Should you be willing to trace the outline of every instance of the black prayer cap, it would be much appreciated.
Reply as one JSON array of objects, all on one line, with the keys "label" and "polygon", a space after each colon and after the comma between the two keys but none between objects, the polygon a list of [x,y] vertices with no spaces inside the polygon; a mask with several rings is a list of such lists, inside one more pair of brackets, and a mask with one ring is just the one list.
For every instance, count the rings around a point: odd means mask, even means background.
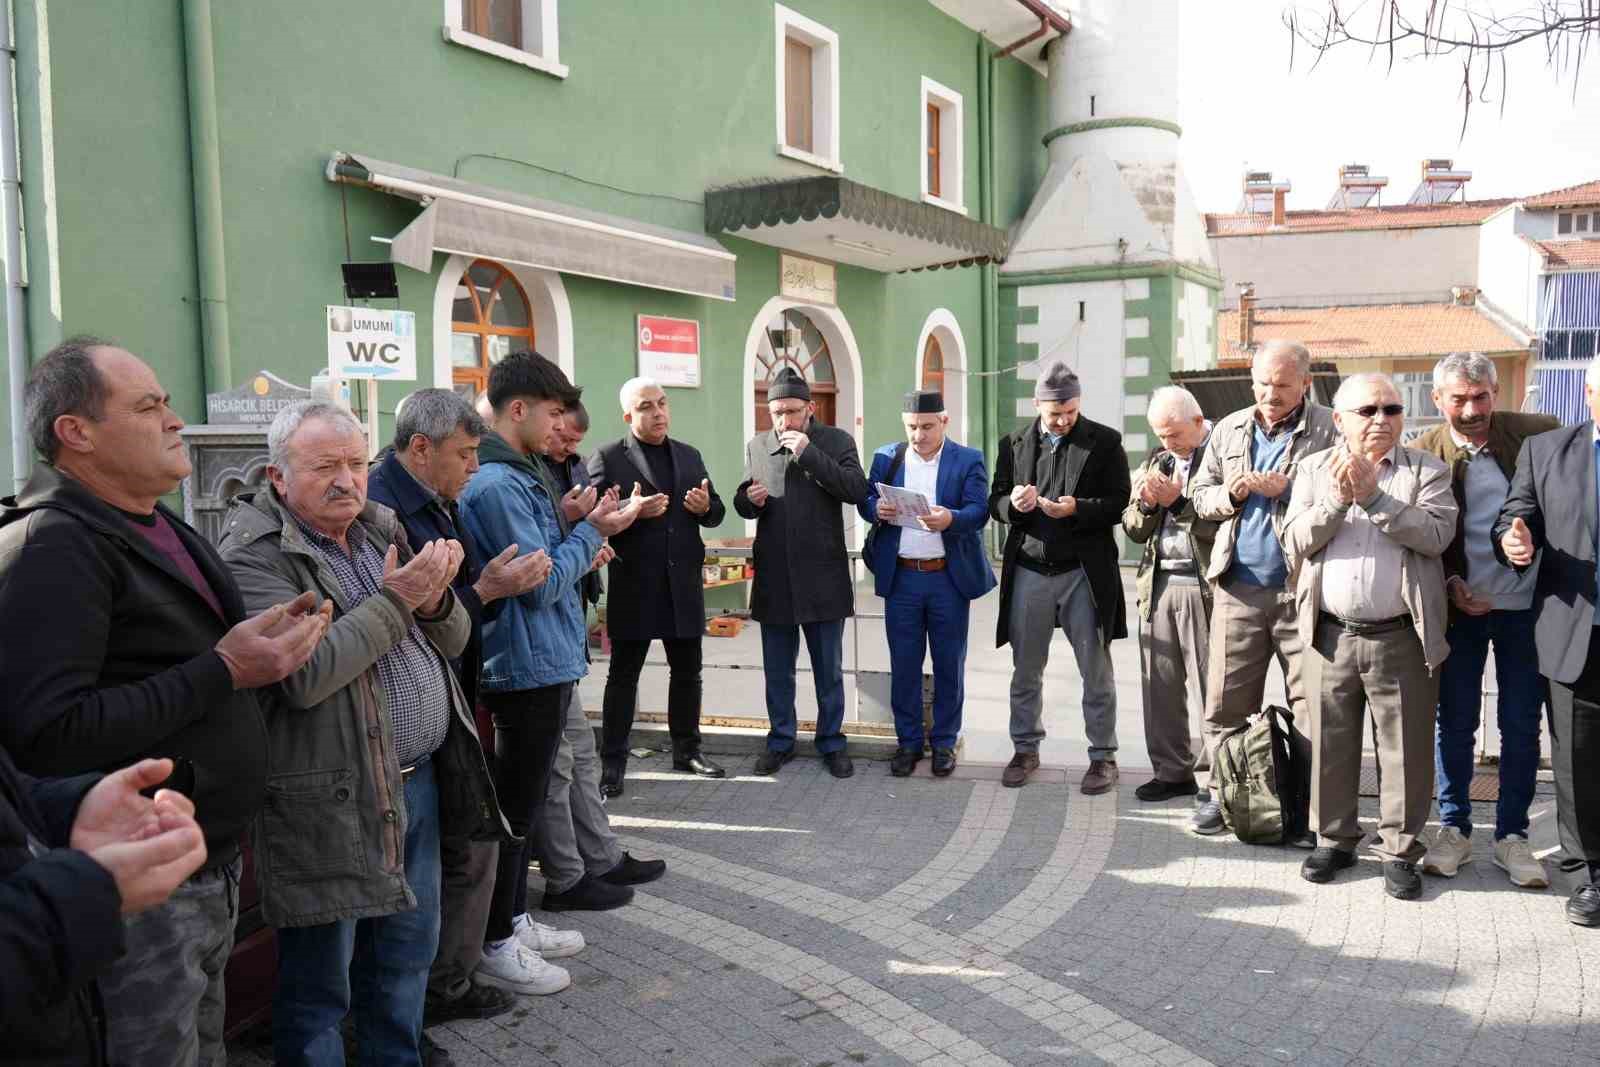
[{"label": "black prayer cap", "polygon": [[902,412],[911,414],[940,413],[945,411],[945,403],[942,393],[938,390],[915,390],[905,393]]},{"label": "black prayer cap", "polygon": [[806,401],[811,401],[811,391],[803,376],[789,366],[783,366],[772,379],[767,395],[768,401],[792,398],[797,398]]}]

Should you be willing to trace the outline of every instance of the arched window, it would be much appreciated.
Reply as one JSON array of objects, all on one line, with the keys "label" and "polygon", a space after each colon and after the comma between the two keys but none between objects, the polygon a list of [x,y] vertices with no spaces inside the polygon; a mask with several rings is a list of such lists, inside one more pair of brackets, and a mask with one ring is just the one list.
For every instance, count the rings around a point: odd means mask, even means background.
[{"label": "arched window", "polygon": [[512,351],[532,350],[536,341],[528,297],[517,280],[503,265],[487,260],[479,260],[470,264],[457,286],[452,311],[452,383],[457,390],[472,398],[486,388],[490,367]]},{"label": "arched window", "polygon": [[922,376],[920,388],[924,390],[937,390],[942,393],[944,389],[944,362],[942,350],[936,336],[930,332],[924,347]]},{"label": "arched window", "polygon": [[758,341],[754,396],[756,430],[761,433],[771,428],[771,417],[767,405],[767,393],[771,379],[785,365],[792,367],[804,377],[810,387],[818,421],[836,426],[837,384],[832,358],[826,340],[812,320],[799,310],[791,309],[782,312],[769,323]]}]

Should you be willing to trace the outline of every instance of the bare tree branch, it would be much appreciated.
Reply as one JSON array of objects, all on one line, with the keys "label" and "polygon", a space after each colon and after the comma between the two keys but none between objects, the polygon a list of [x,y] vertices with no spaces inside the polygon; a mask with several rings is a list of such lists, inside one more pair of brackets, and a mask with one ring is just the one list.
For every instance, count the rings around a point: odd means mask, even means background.
[{"label": "bare tree branch", "polygon": [[[1329,52],[1347,45],[1365,45],[1374,60],[1382,53],[1391,72],[1397,60],[1458,55],[1462,63],[1462,133],[1464,137],[1473,104],[1492,100],[1496,92],[1502,115],[1509,83],[1506,56],[1511,49],[1531,41],[1543,42],[1546,64],[1558,82],[1570,78],[1575,88],[1590,46],[1600,39],[1600,0],[1533,0],[1519,12],[1501,15],[1486,9],[1485,0],[1340,0],[1329,0],[1314,8],[1286,6],[1281,19],[1291,35],[1290,64],[1292,70],[1300,43],[1309,47],[1312,58],[1310,68],[1313,72]],[[1361,20],[1369,29],[1359,29],[1354,22],[1366,10],[1375,17]]]}]

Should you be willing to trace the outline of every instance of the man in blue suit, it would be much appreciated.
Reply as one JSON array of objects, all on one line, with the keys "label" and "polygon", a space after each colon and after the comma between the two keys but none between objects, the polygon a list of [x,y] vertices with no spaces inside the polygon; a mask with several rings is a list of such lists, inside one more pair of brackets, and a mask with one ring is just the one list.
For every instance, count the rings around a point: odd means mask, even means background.
[{"label": "man in blue suit", "polygon": [[[876,594],[885,599],[885,626],[891,661],[891,700],[899,746],[890,764],[893,776],[910,776],[924,751],[922,668],[925,652],[931,648],[935,683],[932,738],[934,776],[948,776],[955,768],[954,748],[960,731],[970,603],[998,584],[983,551],[979,532],[987,520],[987,477],[982,452],[947,439],[948,417],[941,392],[923,389],[906,394],[902,417],[908,441],[879,448],[872,459],[869,496],[858,506],[863,517],[878,524],[865,558],[876,578]],[[913,525],[898,525],[902,512],[877,490],[880,483],[921,493],[932,510]]]}]

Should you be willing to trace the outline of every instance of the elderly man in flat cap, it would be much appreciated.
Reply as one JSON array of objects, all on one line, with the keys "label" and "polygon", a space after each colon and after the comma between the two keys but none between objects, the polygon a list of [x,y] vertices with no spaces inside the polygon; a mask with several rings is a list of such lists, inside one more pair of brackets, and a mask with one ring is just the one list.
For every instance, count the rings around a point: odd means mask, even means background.
[{"label": "elderly man in flat cap", "polygon": [[[987,475],[982,452],[947,439],[948,417],[941,392],[921,389],[906,394],[902,419],[907,440],[881,447],[873,456],[868,497],[858,508],[865,519],[878,524],[864,556],[876,579],[876,593],[885,600],[885,627],[891,661],[891,700],[898,746],[890,764],[892,776],[909,776],[924,753],[922,682],[924,657],[931,652],[935,687],[931,741],[933,775],[943,777],[955,770],[955,747],[961,728],[970,602],[993,589],[997,581],[983,551],[980,532],[987,519]],[[919,493],[929,512],[913,520],[889,495],[880,495],[879,484]]]},{"label": "elderly man in flat cap", "polygon": [[756,435],[747,443],[745,477],[735,493],[734,506],[740,517],[757,520],[751,614],[761,627],[767,708],[771,726],[765,751],[755,763],[756,774],[772,774],[793,757],[796,740],[795,667],[802,632],[810,654],[818,706],[815,744],[831,774],[840,779],[853,775],[853,764],[845,750],[842,651],[844,620],[853,614],[854,594],[844,535],[842,505],[860,505],[870,491],[851,435],[817,421],[807,382],[787,365],[773,377],[767,396],[772,428]]},{"label": "elderly man in flat cap", "polygon": [[1014,672],[1010,690],[1012,738],[1015,754],[1001,777],[1004,786],[1020,788],[1039,765],[1038,748],[1043,737],[1042,679],[1054,630],[1059,625],[1072,645],[1083,684],[1083,710],[1091,764],[1080,785],[1085,795],[1109,792],[1117,783],[1116,691],[1109,642],[1128,635],[1115,532],[1131,494],[1129,465],[1118,431],[1080,416],[1081,388],[1077,375],[1058,362],[1035,383],[1036,419],[1000,440],[988,505],[993,518],[1010,526],[1003,553],[997,646],[1012,644]]}]

